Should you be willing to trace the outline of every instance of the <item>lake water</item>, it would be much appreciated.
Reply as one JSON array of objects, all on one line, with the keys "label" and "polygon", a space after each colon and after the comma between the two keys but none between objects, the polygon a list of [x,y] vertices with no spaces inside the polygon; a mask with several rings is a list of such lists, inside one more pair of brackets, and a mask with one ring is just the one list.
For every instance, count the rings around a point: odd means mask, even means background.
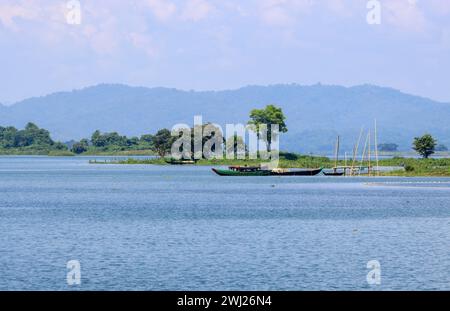
[{"label": "lake water", "polygon": [[[220,177],[213,174],[209,167],[101,165],[88,164],[88,158],[0,157],[0,290],[92,290],[333,290],[337,289],[420,290],[450,290],[450,178],[375,178],[323,177]],[[66,279],[68,260],[78,260],[81,265],[81,286],[68,286]],[[366,280],[367,262],[377,259],[381,266],[381,285],[369,285]]]}]

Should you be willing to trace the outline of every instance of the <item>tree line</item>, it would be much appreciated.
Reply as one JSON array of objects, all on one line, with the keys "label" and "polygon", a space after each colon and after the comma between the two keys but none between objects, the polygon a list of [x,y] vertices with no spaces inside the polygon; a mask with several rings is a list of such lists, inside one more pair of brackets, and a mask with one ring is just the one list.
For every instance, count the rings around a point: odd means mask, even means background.
[{"label": "tree line", "polygon": [[45,130],[30,122],[26,125],[24,129],[20,130],[12,126],[4,127],[0,126],[0,150],[2,149],[9,150],[7,149],[17,150],[43,152],[67,150],[67,146],[60,142],[55,142],[50,136],[49,131]]},{"label": "tree line", "polygon": [[[83,139],[66,143],[56,142],[51,139],[49,131],[40,128],[36,125],[29,122],[23,130],[19,130],[14,127],[0,127],[0,151],[5,150],[21,151],[26,152],[44,154],[53,151],[71,152],[78,155],[86,153],[93,154],[97,152],[102,152],[113,153],[123,151],[136,151],[140,150],[151,151],[163,157],[170,153],[172,145],[177,137],[174,137],[169,129],[160,129],[154,134],[146,134],[139,136],[128,137],[115,132],[107,132],[103,133],[97,129],[89,138]],[[270,135],[270,124],[278,124],[281,132],[286,132],[287,128],[284,122],[285,117],[281,109],[273,105],[269,105],[262,109],[255,109],[250,112],[248,125],[259,131],[261,124],[269,124],[269,133]],[[232,147],[237,152],[238,145],[242,145],[244,139],[234,134]],[[219,129],[209,135],[203,137],[203,144],[205,144]],[[268,147],[271,143],[272,139],[269,134],[266,140]],[[203,128],[211,123],[203,124]],[[226,143],[225,138],[223,143]]]},{"label": "tree line", "polygon": [[[20,130],[12,126],[4,127],[0,126],[0,153],[4,153],[5,150],[19,153],[42,154],[54,152],[70,152],[77,154],[103,152],[137,151],[140,150],[151,151],[163,157],[170,153],[173,142],[176,140],[169,129],[160,129],[154,134],[146,134],[139,136],[128,137],[115,132],[109,132],[103,133],[97,130],[89,137],[76,142],[65,143],[57,142],[52,139],[48,130],[40,128],[31,122],[26,125],[24,129]],[[286,118],[281,109],[273,105],[269,105],[262,109],[254,109],[250,112],[247,124],[260,136],[260,130],[264,124],[268,125],[268,135],[262,135],[261,139],[265,139],[266,144],[269,152],[273,137],[271,137],[270,124],[277,124],[279,127],[279,132],[284,133],[288,131],[285,121]],[[448,149],[442,145],[438,145],[436,139],[429,134],[423,136],[414,138],[412,148],[425,159],[437,151],[447,151]],[[380,151],[396,151],[398,146],[395,144],[381,144],[378,146]],[[242,146],[244,138],[234,135],[234,144],[230,144],[236,153],[238,145]],[[203,144],[215,134],[211,133],[209,137],[203,137]],[[222,142],[226,144],[225,137]],[[208,123],[202,126],[210,125]],[[193,128],[191,133],[194,133]],[[193,156],[194,150],[191,153]]]}]

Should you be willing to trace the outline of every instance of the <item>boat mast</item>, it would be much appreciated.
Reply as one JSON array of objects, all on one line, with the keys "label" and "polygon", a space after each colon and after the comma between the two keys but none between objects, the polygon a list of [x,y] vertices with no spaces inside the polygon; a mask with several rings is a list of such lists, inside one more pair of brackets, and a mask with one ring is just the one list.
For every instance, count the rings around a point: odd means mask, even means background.
[{"label": "boat mast", "polygon": [[362,137],[363,131],[363,127],[361,127],[361,128],[358,140],[356,145],[353,151],[353,159],[351,169],[350,175],[353,175],[354,168],[358,151],[360,142]]},{"label": "boat mast", "polygon": [[347,175],[347,152],[345,152],[344,156],[345,160],[344,165],[344,175]]},{"label": "boat mast", "polygon": [[371,176],[371,133],[369,129],[368,138],[368,176]]},{"label": "boat mast", "polygon": [[365,157],[367,148],[367,145],[369,140],[370,134],[370,130],[366,138],[363,151],[360,164],[359,169],[358,175],[361,175],[361,170],[362,172]]},{"label": "boat mast", "polygon": [[375,118],[375,127],[374,132],[375,138],[374,136],[375,144],[375,155],[376,161],[377,173],[378,177],[380,175],[379,166],[378,150],[378,146],[377,129],[377,121]]},{"label": "boat mast", "polygon": [[335,153],[335,163],[334,170],[336,173],[337,168],[339,153],[340,142],[340,138],[341,137],[337,136],[336,146]]}]

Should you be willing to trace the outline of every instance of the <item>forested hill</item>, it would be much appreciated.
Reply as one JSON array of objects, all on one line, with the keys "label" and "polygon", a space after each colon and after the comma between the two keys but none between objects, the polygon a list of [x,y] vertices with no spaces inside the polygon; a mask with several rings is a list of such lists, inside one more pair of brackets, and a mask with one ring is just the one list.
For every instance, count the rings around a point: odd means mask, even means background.
[{"label": "forested hill", "polygon": [[87,137],[97,129],[106,132],[116,131],[131,136],[152,132],[162,128],[169,128],[178,123],[192,124],[194,115],[202,115],[204,122],[213,122],[223,125],[227,123],[246,123],[251,109],[264,107],[268,104],[275,104],[282,108],[287,118],[286,122],[289,130],[281,139],[282,148],[286,150],[305,152],[331,152],[336,135],[341,135],[343,150],[350,150],[357,138],[361,126],[371,127],[375,118],[379,121],[379,143],[397,143],[403,151],[410,149],[412,138],[427,132],[431,133],[443,144],[450,145],[450,104],[437,102],[432,100],[403,93],[393,89],[367,85],[349,87],[319,85],[307,86],[293,85],[250,86],[234,90],[197,92],[163,88],[130,87],[123,85],[99,85],[69,92],[60,92],[41,97],[28,99],[9,106],[0,106],[0,125],[11,125],[21,128],[30,121],[51,131],[53,139],[63,141]]}]

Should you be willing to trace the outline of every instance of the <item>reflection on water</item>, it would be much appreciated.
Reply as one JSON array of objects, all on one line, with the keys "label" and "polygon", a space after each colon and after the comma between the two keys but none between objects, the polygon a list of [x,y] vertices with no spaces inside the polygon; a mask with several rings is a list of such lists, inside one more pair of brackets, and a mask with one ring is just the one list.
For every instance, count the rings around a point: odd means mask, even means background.
[{"label": "reflection on water", "polygon": [[[293,177],[220,177],[213,174],[208,167],[123,165],[88,165],[88,158],[0,157],[0,289],[74,289],[66,284],[66,262],[73,259],[81,262],[82,278],[80,289],[212,290],[335,289],[450,289],[450,178],[441,178]],[[377,287],[366,285],[367,263],[371,260],[381,261],[382,284]]]}]

